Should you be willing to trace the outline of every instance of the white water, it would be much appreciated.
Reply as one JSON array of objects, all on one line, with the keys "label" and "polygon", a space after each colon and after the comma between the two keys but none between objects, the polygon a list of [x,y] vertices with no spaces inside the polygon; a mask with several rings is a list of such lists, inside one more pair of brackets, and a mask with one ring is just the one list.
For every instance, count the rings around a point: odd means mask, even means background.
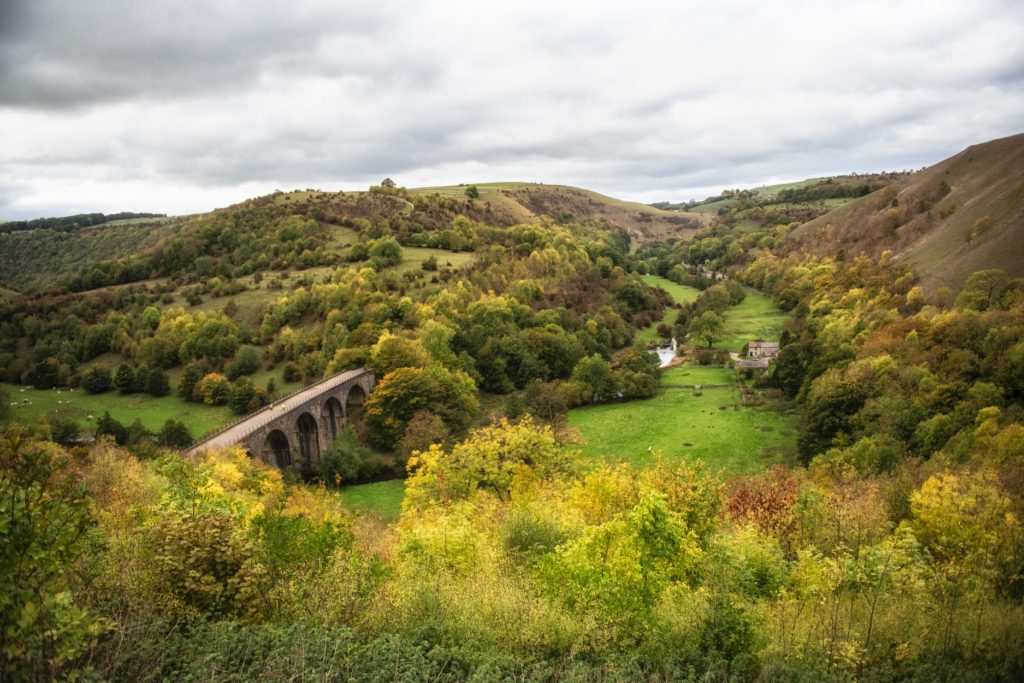
[{"label": "white water", "polygon": [[658,347],[651,353],[655,353],[659,358],[659,367],[663,368],[668,366],[676,356],[677,348],[677,342],[673,337],[669,345]]}]

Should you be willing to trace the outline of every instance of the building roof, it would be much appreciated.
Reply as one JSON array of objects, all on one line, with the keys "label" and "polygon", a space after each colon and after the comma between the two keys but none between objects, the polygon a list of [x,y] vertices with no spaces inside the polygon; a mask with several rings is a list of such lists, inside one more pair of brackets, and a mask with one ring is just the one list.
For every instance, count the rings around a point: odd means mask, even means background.
[{"label": "building roof", "polygon": [[775,348],[775,349],[779,348],[779,343],[775,342],[759,340],[753,340],[748,343],[748,348],[759,348],[768,349]]}]

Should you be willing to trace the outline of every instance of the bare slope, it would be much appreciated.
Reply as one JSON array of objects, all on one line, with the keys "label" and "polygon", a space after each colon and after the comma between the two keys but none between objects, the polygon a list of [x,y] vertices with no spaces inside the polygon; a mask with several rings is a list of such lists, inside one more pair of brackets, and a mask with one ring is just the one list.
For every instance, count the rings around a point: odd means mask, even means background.
[{"label": "bare slope", "polygon": [[[480,195],[477,201],[485,204],[496,214],[513,223],[523,222],[544,216],[559,220],[600,220],[626,230],[635,241],[642,242],[691,235],[705,224],[707,217],[691,212],[668,211],[639,203],[620,200],[588,190],[569,186],[538,183],[507,182],[476,184]],[[464,198],[467,186],[424,187],[411,191],[415,194],[437,193],[454,198]]]},{"label": "bare slope", "polygon": [[1024,276],[1024,138],[1023,134],[972,146],[954,156],[867,196],[838,208],[797,228],[789,237],[792,247],[816,253],[877,256],[888,249],[917,270],[926,286],[959,288],[973,271],[988,268],[1002,268],[1016,276]]}]

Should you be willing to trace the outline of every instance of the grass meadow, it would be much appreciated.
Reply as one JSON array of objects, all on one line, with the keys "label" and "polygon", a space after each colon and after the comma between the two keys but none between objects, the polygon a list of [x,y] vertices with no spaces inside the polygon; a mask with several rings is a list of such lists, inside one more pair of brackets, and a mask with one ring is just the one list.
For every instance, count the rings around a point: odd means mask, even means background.
[{"label": "grass meadow", "polygon": [[[693,287],[678,284],[665,278],[655,275],[644,275],[640,278],[650,286],[660,288],[668,292],[676,303],[689,303],[695,300],[701,291]],[[663,323],[670,324],[675,322],[677,311],[673,309],[667,309],[663,318],[637,333],[635,342],[646,345],[660,341],[657,332],[657,326]]]},{"label": "grass meadow", "polygon": [[127,426],[137,419],[149,430],[158,431],[169,418],[185,423],[193,437],[198,438],[230,421],[234,418],[229,408],[222,406],[216,407],[187,402],[173,394],[158,398],[145,394],[133,394],[125,395],[112,391],[101,394],[90,394],[80,389],[37,389],[7,384],[2,384],[10,396],[12,417],[26,423],[41,422],[51,413],[57,411],[76,420],[85,432],[94,430],[96,421],[106,410],[113,417]]},{"label": "grass meadow", "polygon": [[733,474],[752,473],[784,460],[795,451],[796,433],[794,416],[768,408],[742,406],[737,386],[696,390],[691,385],[734,383],[733,372],[726,368],[680,366],[666,371],[658,394],[650,399],[577,408],[569,412],[568,426],[582,438],[582,450],[585,456],[596,461],[625,462],[640,467],[652,464],[660,457],[669,460],[703,461],[712,470]]},{"label": "grass meadow", "polygon": [[342,487],[340,494],[343,502],[350,511],[356,514],[367,514],[378,518],[386,522],[396,521],[400,515],[402,501],[404,494],[404,479],[390,480]]},{"label": "grass meadow", "polygon": [[725,325],[722,336],[714,345],[716,348],[739,352],[744,344],[754,339],[777,340],[781,334],[788,315],[777,307],[771,298],[753,289],[747,288],[747,295],[741,303],[728,309],[725,314]]}]

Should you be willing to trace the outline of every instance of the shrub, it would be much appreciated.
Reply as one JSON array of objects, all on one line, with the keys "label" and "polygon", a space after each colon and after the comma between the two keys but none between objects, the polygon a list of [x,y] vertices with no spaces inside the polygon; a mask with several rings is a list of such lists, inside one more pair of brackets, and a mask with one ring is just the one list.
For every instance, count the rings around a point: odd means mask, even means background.
[{"label": "shrub", "polygon": [[106,368],[97,366],[88,370],[83,377],[81,385],[88,393],[95,394],[103,393],[109,391],[113,385],[110,370]]},{"label": "shrub", "polygon": [[186,448],[192,444],[193,440],[192,436],[187,426],[183,423],[169,418],[164,424],[157,437],[158,443],[165,447],[181,449]]},{"label": "shrub", "polygon": [[113,437],[115,441],[119,446],[127,443],[129,436],[127,428],[117,420],[111,417],[110,412],[105,412],[103,416],[97,421],[97,426],[95,434],[97,438],[106,435]]},{"label": "shrub", "polygon": [[196,392],[203,402],[207,405],[223,405],[227,403],[231,395],[231,384],[224,376],[218,373],[209,373],[203,377],[196,386]]}]

